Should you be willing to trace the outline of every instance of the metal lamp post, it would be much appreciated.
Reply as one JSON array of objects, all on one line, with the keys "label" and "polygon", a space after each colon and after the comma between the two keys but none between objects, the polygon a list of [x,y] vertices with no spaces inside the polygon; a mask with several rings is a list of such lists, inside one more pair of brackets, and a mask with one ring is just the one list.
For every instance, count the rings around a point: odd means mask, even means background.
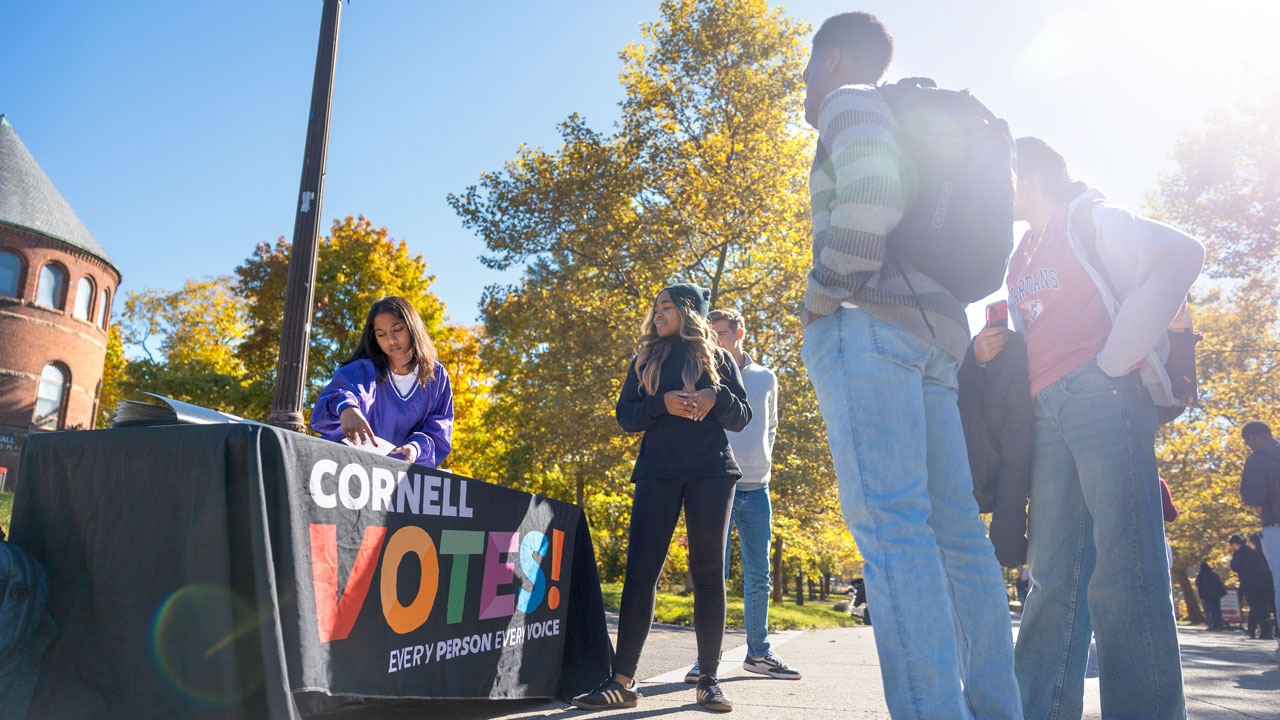
[{"label": "metal lamp post", "polygon": [[342,0],[324,0],[324,4],[316,62],[287,283],[275,388],[271,412],[268,418],[270,424],[300,432],[305,430],[302,413],[306,382],[308,356],[325,167],[341,4]]}]

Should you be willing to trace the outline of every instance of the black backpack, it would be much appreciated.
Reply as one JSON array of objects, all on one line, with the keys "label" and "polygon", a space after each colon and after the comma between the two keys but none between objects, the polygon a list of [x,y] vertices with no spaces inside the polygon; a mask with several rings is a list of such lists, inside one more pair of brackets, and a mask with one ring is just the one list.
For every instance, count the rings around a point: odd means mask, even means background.
[{"label": "black backpack", "polygon": [[898,142],[909,162],[903,184],[907,205],[902,219],[885,241],[891,255],[935,280],[961,302],[974,302],[1001,288],[1013,246],[1013,212],[1016,148],[1007,124],[966,91],[941,90],[929,78],[908,78],[878,88],[894,115],[899,129]]}]

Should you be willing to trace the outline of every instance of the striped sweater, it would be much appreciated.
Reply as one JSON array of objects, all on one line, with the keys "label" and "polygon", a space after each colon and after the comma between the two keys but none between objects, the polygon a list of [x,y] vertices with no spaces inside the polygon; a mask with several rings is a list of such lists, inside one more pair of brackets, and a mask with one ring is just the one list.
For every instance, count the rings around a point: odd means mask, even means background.
[{"label": "striped sweater", "polygon": [[842,306],[857,308],[953,355],[959,362],[963,357],[970,338],[964,304],[927,276],[899,262],[886,262],[886,237],[903,216],[910,179],[905,158],[895,139],[896,125],[892,112],[874,86],[842,86],[825,97],[819,112],[819,138],[810,180],[813,239],[813,266],[808,275],[804,303],[806,309],[817,315],[830,315]]}]

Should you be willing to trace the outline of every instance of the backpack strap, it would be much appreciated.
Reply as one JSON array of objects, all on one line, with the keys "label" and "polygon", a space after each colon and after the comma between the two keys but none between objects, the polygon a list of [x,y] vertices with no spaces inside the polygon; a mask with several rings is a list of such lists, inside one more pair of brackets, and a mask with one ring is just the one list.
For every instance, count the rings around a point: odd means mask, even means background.
[{"label": "backpack strap", "polygon": [[1098,246],[1098,232],[1092,216],[1094,210],[1101,201],[1097,199],[1091,199],[1080,204],[1069,219],[1069,225],[1072,231],[1082,242],[1088,261],[1099,273],[1115,295],[1115,286],[1105,265],[1102,261]]}]

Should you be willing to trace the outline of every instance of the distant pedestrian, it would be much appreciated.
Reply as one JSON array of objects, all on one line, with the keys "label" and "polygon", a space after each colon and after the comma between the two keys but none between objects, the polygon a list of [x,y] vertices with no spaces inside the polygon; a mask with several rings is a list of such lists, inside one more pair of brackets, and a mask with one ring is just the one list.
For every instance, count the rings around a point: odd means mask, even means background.
[{"label": "distant pedestrian", "polygon": [[1247,630],[1250,638],[1260,637],[1264,639],[1272,639],[1273,635],[1269,618],[1274,604],[1274,589],[1272,576],[1261,553],[1248,546],[1245,536],[1237,534],[1232,536],[1229,541],[1234,551],[1230,565],[1232,570],[1237,574],[1240,590],[1249,606]]},{"label": "distant pedestrian", "polygon": [[[1272,574],[1272,598],[1280,598],[1280,445],[1272,436],[1271,429],[1265,423],[1254,421],[1245,424],[1241,430],[1242,438],[1251,451],[1242,472],[1241,493],[1245,504],[1261,507],[1261,544]],[[1280,635],[1277,635],[1278,646],[1271,654],[1272,659],[1280,662]]]},{"label": "distant pedestrian", "polygon": [[1220,605],[1221,599],[1227,592],[1225,585],[1221,579],[1207,562],[1202,562],[1195,583],[1204,612],[1208,629],[1213,630],[1225,630],[1225,625]]},{"label": "distant pedestrian", "polygon": [[1029,570],[1024,566],[1019,572],[1015,581],[1015,589],[1020,603],[1025,603],[1031,584]]},{"label": "distant pedestrian", "polygon": [[860,577],[854,579],[851,584],[851,590],[853,593],[852,607],[862,606],[864,608],[862,617],[865,625],[872,625],[870,609],[867,603],[867,599],[864,579]]},{"label": "distant pedestrian", "polygon": [[752,418],[739,368],[727,351],[719,348],[708,320],[710,290],[690,284],[677,284],[660,291],[646,317],[616,405],[616,420],[625,432],[644,432],[632,477],[635,486],[630,523],[626,571],[621,597],[613,677],[571,701],[575,707],[594,710],[636,706],[639,697],[634,678],[642,650],[653,621],[657,585],[682,508],[685,516],[694,599],[694,625],[700,670],[695,695],[698,704],[723,713],[733,708],[716,679],[725,623],[724,549],[735,484],[741,474],[725,432],[740,432]]}]

